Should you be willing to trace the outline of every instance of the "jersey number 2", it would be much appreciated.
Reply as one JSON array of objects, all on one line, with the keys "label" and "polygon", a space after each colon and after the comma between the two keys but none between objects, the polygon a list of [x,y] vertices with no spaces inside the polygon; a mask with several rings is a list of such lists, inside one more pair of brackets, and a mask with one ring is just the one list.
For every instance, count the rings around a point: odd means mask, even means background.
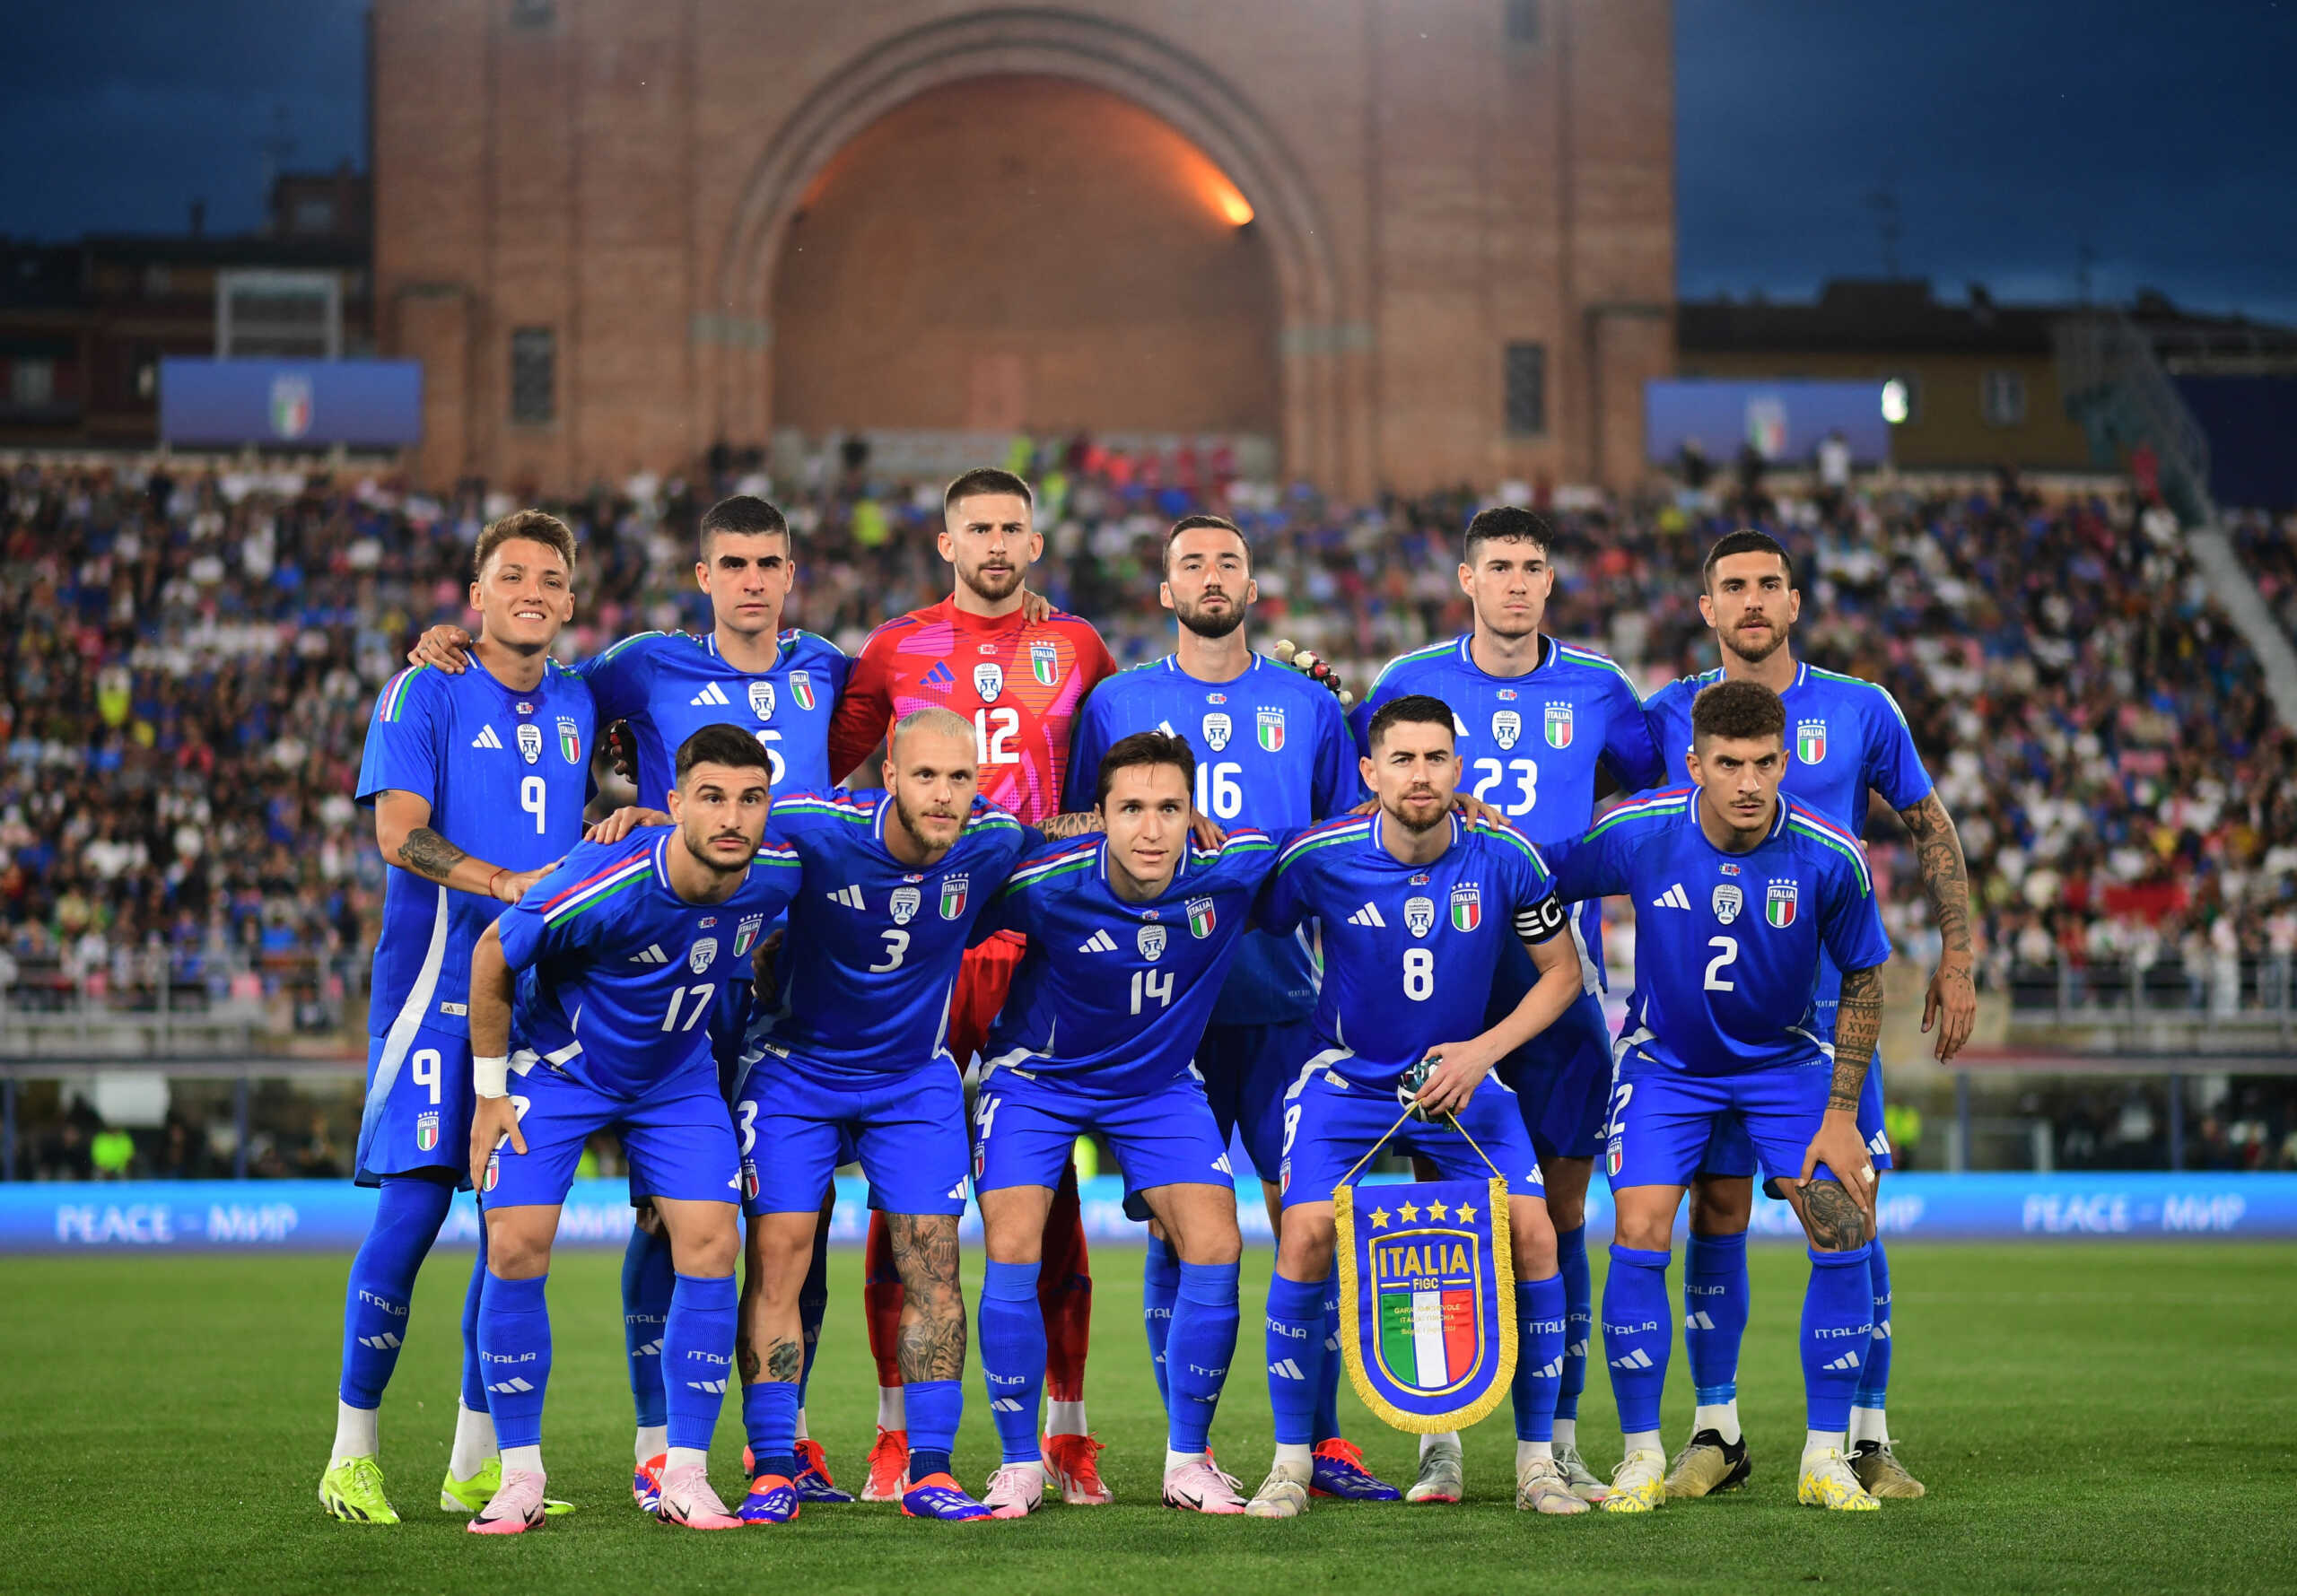
[{"label": "jersey number 2", "polygon": [[1706,967],[1703,984],[1705,990],[1712,991],[1731,991],[1735,990],[1734,981],[1722,977],[1720,972],[1735,963],[1739,954],[1739,946],[1734,938],[1719,936],[1710,938],[1708,947],[1720,950]]}]

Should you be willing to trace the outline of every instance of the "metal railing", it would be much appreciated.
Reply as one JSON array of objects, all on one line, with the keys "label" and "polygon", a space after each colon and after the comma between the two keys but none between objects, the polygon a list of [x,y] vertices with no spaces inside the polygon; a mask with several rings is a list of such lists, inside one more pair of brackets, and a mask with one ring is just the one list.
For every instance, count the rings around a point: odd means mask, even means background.
[{"label": "metal railing", "polygon": [[0,955],[0,1060],[66,1055],[152,1058],[246,1052],[341,1033],[365,980],[365,961],[354,955],[294,950],[204,952],[144,946],[117,950],[100,961]]}]

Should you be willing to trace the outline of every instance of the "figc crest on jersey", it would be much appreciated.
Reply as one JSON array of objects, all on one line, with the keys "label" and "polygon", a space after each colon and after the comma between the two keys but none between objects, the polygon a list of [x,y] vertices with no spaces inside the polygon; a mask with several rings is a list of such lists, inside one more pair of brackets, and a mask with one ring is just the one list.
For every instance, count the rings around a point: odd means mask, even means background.
[{"label": "figc crest on jersey", "polygon": [[1512,749],[1519,738],[1522,731],[1522,718],[1520,712],[1513,710],[1501,710],[1494,712],[1491,723],[1491,733],[1501,750]]},{"label": "figc crest on jersey", "polygon": [[1285,711],[1280,708],[1261,708],[1257,712],[1259,746],[1266,752],[1274,753],[1280,751],[1285,742]]},{"label": "figc crest on jersey", "polygon": [[1405,924],[1414,938],[1424,938],[1432,928],[1435,919],[1435,907],[1431,898],[1416,895],[1407,901],[1404,909]]},{"label": "figc crest on jersey", "polygon": [[1475,883],[1456,885],[1451,893],[1451,920],[1455,929],[1463,932],[1472,932],[1479,927],[1481,920],[1480,888]]},{"label": "figc crest on jersey", "polygon": [[906,925],[921,906],[921,895],[915,886],[904,885],[894,889],[889,901],[889,911],[896,925]]},{"label": "figc crest on jersey", "polygon": [[559,750],[566,762],[572,765],[580,765],[582,760],[578,725],[572,718],[558,717],[556,724]]},{"label": "figc crest on jersey", "polygon": [[967,875],[960,874],[947,877],[942,883],[939,904],[939,915],[946,920],[955,920],[964,913],[967,902],[969,880]]},{"label": "figc crest on jersey", "polygon": [[1186,911],[1192,936],[1199,939],[1206,938],[1216,926],[1215,901],[1208,896],[1187,900]]},{"label": "figc crest on jersey", "polygon": [[773,685],[769,681],[759,680],[749,683],[747,690],[748,702],[754,713],[762,720],[772,719],[776,707],[776,698]]},{"label": "figc crest on jersey", "polygon": [[719,948],[719,939],[715,936],[701,938],[690,948],[688,958],[689,966],[694,974],[704,973],[713,962]]},{"label": "figc crest on jersey", "polygon": [[1773,881],[1768,887],[1766,905],[1766,919],[1773,928],[1785,929],[1791,926],[1796,919],[1799,885],[1793,881]]},{"label": "figc crest on jersey", "polygon": [[1466,1427],[1491,1412],[1508,1394],[1518,1350],[1505,1180],[1416,1182],[1358,1188],[1343,1182],[1333,1193],[1341,1291],[1341,1339],[1346,1367],[1359,1396],[1376,1416],[1400,1431],[1426,1434]]},{"label": "figc crest on jersey", "polygon": [[1225,712],[1214,711],[1204,715],[1201,725],[1202,732],[1206,742],[1211,751],[1219,752],[1225,748],[1233,733],[1233,723],[1230,716]]},{"label": "figc crest on jersey", "polygon": [[748,955],[756,941],[758,932],[762,929],[764,917],[761,915],[744,916],[739,921],[731,951],[732,956],[739,958]]},{"label": "figc crest on jersey", "polygon": [[790,672],[789,684],[793,697],[801,711],[810,711],[817,706],[808,670],[799,669]]},{"label": "figc crest on jersey", "polygon": [[531,765],[538,762],[542,750],[542,733],[538,727],[530,722],[521,722],[517,728],[517,745],[525,762]]},{"label": "figc crest on jersey", "polygon": [[978,696],[984,704],[992,702],[1001,695],[1003,689],[1003,674],[1001,666],[994,661],[976,663],[974,668],[973,680]]},{"label": "figc crest on jersey", "polygon": [[1824,761],[1827,746],[1827,726],[1823,720],[1807,720],[1796,723],[1796,756],[1797,762],[1814,764]]},{"label": "figc crest on jersey", "polygon": [[1048,641],[1030,644],[1031,667],[1033,677],[1039,685],[1049,687],[1057,685],[1059,673],[1057,645]]},{"label": "figc crest on jersey", "polygon": [[1552,748],[1562,749],[1569,746],[1573,739],[1574,706],[1570,702],[1549,703],[1545,708],[1544,721],[1545,742]]},{"label": "figc crest on jersey", "polygon": [[1166,944],[1166,930],[1161,924],[1143,924],[1138,928],[1137,944],[1141,955],[1151,962],[1157,961]]},{"label": "figc crest on jersey", "polygon": [[1723,925],[1727,926],[1733,923],[1741,912],[1743,905],[1742,893],[1738,885],[1727,882],[1716,885],[1711,894],[1711,907],[1716,920]]}]

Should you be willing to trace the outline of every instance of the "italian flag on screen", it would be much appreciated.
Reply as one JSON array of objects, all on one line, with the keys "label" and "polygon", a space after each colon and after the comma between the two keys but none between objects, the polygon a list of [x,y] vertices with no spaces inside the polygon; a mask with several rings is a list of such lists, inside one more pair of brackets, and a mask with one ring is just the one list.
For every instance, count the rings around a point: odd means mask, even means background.
[{"label": "italian flag on screen", "polygon": [[1476,1342],[1474,1292],[1466,1288],[1393,1290],[1380,1293],[1379,1315],[1382,1356],[1388,1369],[1401,1383],[1427,1390],[1445,1388],[1464,1375],[1474,1361]]}]

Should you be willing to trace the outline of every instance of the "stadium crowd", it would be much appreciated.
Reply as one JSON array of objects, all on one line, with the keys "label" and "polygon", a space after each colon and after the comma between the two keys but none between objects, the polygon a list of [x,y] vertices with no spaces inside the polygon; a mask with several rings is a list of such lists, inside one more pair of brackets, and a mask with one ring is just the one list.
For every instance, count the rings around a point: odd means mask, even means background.
[{"label": "stadium crowd", "polygon": [[[0,997],[18,1014],[83,994],[131,1007],[240,1006],[277,1029],[354,1029],[382,867],[350,794],[373,695],[423,626],[463,617],[468,548],[501,496],[429,497],[358,479],[152,464],[16,466],[0,484]],[[2092,501],[2044,503],[2011,485],[1982,498],[1873,491],[1830,501],[1729,505],[1711,496],[1553,509],[1559,577],[1546,630],[1619,657],[1646,691],[1716,661],[1696,601],[1701,551],[1733,524],[1763,524],[1795,551],[1804,597],[1797,653],[1891,688],[1959,824],[1970,863],[1987,984],[2027,1001],[2103,1000],[2129,989],[2164,1007],[2273,1007],[2297,958],[2297,738],[2275,720],[2247,647],[2209,603],[2173,532]],[[1467,494],[1354,506],[1230,479],[1218,458],[1134,460],[1079,439],[1009,461],[1034,471],[1048,549],[1033,583],[1098,624],[1121,664],[1166,652],[1171,623],[1156,601],[1162,528],[1207,501],[1234,513],[1254,542],[1261,645],[1288,635],[1340,662],[1360,687],[1387,658],[1469,624],[1454,574]],[[945,594],[937,484],[880,482],[851,456],[825,455],[785,503],[799,537],[799,582],[787,617],[853,650],[875,622]],[[690,575],[694,519],[718,492],[762,486],[729,473],[717,482],[635,481],[561,507],[583,545],[573,654],[642,629],[709,625]],[[1885,818],[1870,833],[1900,951],[1926,966],[1936,948],[1910,859]],[[2240,534],[2270,604],[2297,621],[2297,560],[2277,526],[2252,518]],[[2266,1164],[2297,1162],[2285,1103],[2249,1113]]]}]

